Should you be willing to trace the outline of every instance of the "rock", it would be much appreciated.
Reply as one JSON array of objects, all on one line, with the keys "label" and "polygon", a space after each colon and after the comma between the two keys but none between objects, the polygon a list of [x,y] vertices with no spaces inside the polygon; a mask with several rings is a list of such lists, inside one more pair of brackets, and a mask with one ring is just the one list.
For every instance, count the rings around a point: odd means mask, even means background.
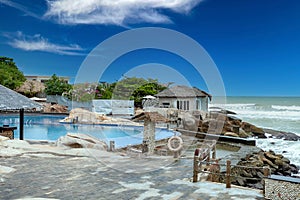
[{"label": "rock", "polygon": [[84,134],[71,134],[69,133],[65,136],[63,136],[58,139],[56,143],[57,146],[61,147],[80,148],[87,148],[92,149],[105,150],[105,152],[108,148],[105,142],[101,141],[97,139]]},{"label": "rock", "polygon": [[256,136],[260,138],[268,138],[265,135],[265,133],[263,129],[255,126],[256,125],[251,124],[247,122],[242,122],[241,124],[241,128],[244,129],[245,132],[251,132]]},{"label": "rock", "polygon": [[239,137],[239,135],[235,133],[231,132],[227,132],[223,135],[226,136],[235,137]]},{"label": "rock", "polygon": [[275,153],[268,151],[270,152],[266,152],[265,151],[264,156],[268,159],[273,161],[279,158],[273,154]]},{"label": "rock", "polygon": [[15,171],[16,171],[16,169],[9,167],[5,166],[1,166],[0,164],[0,176],[2,174],[6,174],[11,173]]},{"label": "rock", "polygon": [[275,165],[280,166],[282,167],[284,164],[284,162],[280,159],[276,159],[274,162]]},{"label": "rock", "polygon": [[269,129],[263,129],[266,133],[270,134],[274,137],[278,139],[283,139],[291,141],[295,141],[300,140],[300,136],[297,135],[297,134],[289,132],[280,131]]},{"label": "rock", "polygon": [[266,164],[267,164],[275,169],[278,169],[278,166],[272,163],[273,162],[267,159],[268,158],[263,158],[263,162]]},{"label": "rock", "polygon": [[191,131],[198,131],[199,120],[193,117],[193,116],[189,116],[191,117],[183,118],[183,129]]},{"label": "rock", "polygon": [[286,163],[289,164],[290,164],[290,160],[286,158],[282,157],[281,160]]},{"label": "rock", "polygon": [[69,116],[59,122],[66,123],[70,123],[89,124],[111,124],[124,125],[128,125],[139,126],[139,124],[130,120],[121,118],[111,117],[110,117],[93,112],[80,108],[76,108],[72,110],[71,109]]},{"label": "rock", "polygon": [[[262,184],[261,180],[265,177],[264,174],[264,167],[268,167],[271,169],[270,173],[272,174],[286,176],[290,176],[294,174],[298,173],[299,169],[293,164],[288,164],[289,160],[285,158],[280,154],[276,154],[272,151],[265,152],[261,150],[260,152],[256,152],[246,155],[246,157],[242,158],[240,162],[237,163],[238,166],[247,166],[248,168],[241,167],[237,167],[233,166],[231,172],[236,176],[232,178],[232,182],[238,185],[257,188],[258,189],[262,189]],[[256,168],[250,168],[254,166]],[[248,179],[253,178],[255,179]]]},{"label": "rock", "polygon": [[298,173],[300,169],[295,165],[294,164],[290,164],[290,166],[292,173],[297,174]]},{"label": "rock", "polygon": [[67,113],[68,111],[67,107],[62,105],[56,104],[52,105],[51,103],[43,103],[43,112],[48,113]]},{"label": "rock", "polygon": [[243,176],[252,178],[253,177],[251,173],[249,173],[245,170],[242,170],[242,174]]},{"label": "rock", "polygon": [[238,133],[239,137],[243,138],[247,138],[251,135],[249,134],[247,134],[241,127],[239,130],[239,135]]},{"label": "rock", "polygon": [[264,178],[264,174],[259,171],[257,171],[257,176],[260,178]]},{"label": "rock", "polygon": [[244,179],[240,178],[237,178],[237,183],[241,186],[245,186],[245,184]]},{"label": "rock", "polygon": [[291,176],[292,171],[291,170],[290,168],[289,170],[285,171],[283,171],[283,175],[286,176]]},{"label": "rock", "polygon": [[228,132],[232,132],[232,125],[227,121],[225,121],[223,127],[222,133],[226,134],[224,133]]},{"label": "rock", "polygon": [[4,141],[9,140],[9,138],[4,136],[1,136],[0,134],[0,142]]},{"label": "rock", "polygon": [[248,185],[252,188],[255,188],[261,190],[265,189],[264,188],[263,184],[260,182],[255,184],[250,184]]}]

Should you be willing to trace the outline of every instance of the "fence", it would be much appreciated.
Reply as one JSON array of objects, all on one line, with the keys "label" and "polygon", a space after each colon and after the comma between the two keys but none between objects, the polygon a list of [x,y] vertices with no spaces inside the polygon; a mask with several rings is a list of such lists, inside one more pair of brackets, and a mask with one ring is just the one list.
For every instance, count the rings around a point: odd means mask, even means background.
[{"label": "fence", "polygon": [[[211,160],[209,151],[210,152],[209,148],[199,148],[194,151],[193,177],[193,182],[198,182],[199,178],[199,173],[204,173],[208,174],[208,180],[211,181],[216,182],[220,182],[220,178],[221,176],[225,177],[226,188],[231,188],[231,182],[232,178],[240,178],[250,180],[255,180],[260,181],[269,176],[270,172],[270,168],[265,166],[263,167],[254,167],[239,165],[231,165],[231,161],[229,160],[226,161],[226,164],[222,164],[217,161],[214,156]],[[231,171],[232,167],[237,168],[248,169],[263,170],[263,174],[261,177],[257,178],[237,175],[232,174]],[[226,171],[225,174],[224,174],[220,172],[220,168],[221,166],[226,167]],[[203,167],[204,165],[205,163],[205,167]]]},{"label": "fence", "polygon": [[95,99],[91,101],[86,102],[82,102],[72,101],[62,96],[56,95],[47,95],[47,102],[51,103],[55,103],[66,106],[68,107],[69,111],[74,108],[82,108],[90,111],[95,112],[102,114],[124,115],[134,115],[134,101],[132,100],[119,100],[111,99],[107,100],[101,99]]}]

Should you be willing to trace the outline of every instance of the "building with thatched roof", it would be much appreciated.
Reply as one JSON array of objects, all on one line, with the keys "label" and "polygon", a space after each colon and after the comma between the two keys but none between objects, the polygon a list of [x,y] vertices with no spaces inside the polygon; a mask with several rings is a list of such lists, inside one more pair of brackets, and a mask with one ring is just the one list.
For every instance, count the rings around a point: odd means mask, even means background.
[{"label": "building with thatched roof", "polygon": [[159,101],[159,107],[168,108],[176,108],[181,110],[194,111],[200,110],[205,111],[209,110],[208,109],[208,102],[213,97],[209,94],[195,87],[190,87],[182,85],[178,85],[171,87],[164,90],[156,95],[154,96],[158,97]]},{"label": "building with thatched roof", "polygon": [[36,111],[41,110],[42,106],[38,103],[14,91],[1,85],[0,86],[0,111],[13,111],[18,110],[22,108],[27,111]]}]

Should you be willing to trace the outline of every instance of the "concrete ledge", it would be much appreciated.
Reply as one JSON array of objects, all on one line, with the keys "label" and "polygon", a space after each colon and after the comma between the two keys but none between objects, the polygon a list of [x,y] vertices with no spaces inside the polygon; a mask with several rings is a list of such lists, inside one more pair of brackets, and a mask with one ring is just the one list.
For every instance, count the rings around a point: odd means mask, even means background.
[{"label": "concrete ledge", "polygon": [[284,176],[274,175],[272,175],[268,178],[271,179],[281,181],[291,182],[292,183],[300,184],[300,178],[296,178]]},{"label": "concrete ledge", "polygon": [[190,131],[181,129],[177,129],[175,130],[181,133],[181,134],[189,136],[193,136],[197,138],[203,139],[206,138],[212,140],[217,140],[219,143],[219,141],[224,142],[238,143],[246,145],[255,146],[256,146],[256,141],[253,139],[248,139],[236,137],[234,137],[219,135],[209,134],[200,132]]}]

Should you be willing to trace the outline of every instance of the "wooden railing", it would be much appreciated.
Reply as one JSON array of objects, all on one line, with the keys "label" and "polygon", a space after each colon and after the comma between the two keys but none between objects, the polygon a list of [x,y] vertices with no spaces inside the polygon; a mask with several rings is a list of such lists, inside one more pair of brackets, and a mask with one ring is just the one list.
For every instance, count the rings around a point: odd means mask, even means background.
[{"label": "wooden railing", "polygon": [[[211,176],[210,180],[215,182],[217,180],[212,177],[215,176],[219,177],[224,176],[225,178],[226,188],[231,188],[231,179],[234,178],[239,178],[255,180],[262,180],[270,175],[270,169],[268,166],[260,167],[256,167],[237,165],[231,165],[231,161],[229,160],[226,161],[226,164],[221,164],[215,157],[215,152],[212,157],[211,159],[210,156],[210,151],[211,149],[207,147],[208,148],[199,148],[195,149],[194,155],[193,172],[193,182],[198,182],[199,178],[199,173],[205,173],[210,175]],[[233,167],[236,168],[253,169],[262,170],[263,172],[263,177],[259,178],[254,178],[241,176],[232,174],[231,171]],[[226,167],[226,170],[225,174],[220,172],[220,167],[223,167],[221,166]],[[207,169],[211,169],[213,170],[204,170],[202,169],[205,164],[206,168]]]}]

